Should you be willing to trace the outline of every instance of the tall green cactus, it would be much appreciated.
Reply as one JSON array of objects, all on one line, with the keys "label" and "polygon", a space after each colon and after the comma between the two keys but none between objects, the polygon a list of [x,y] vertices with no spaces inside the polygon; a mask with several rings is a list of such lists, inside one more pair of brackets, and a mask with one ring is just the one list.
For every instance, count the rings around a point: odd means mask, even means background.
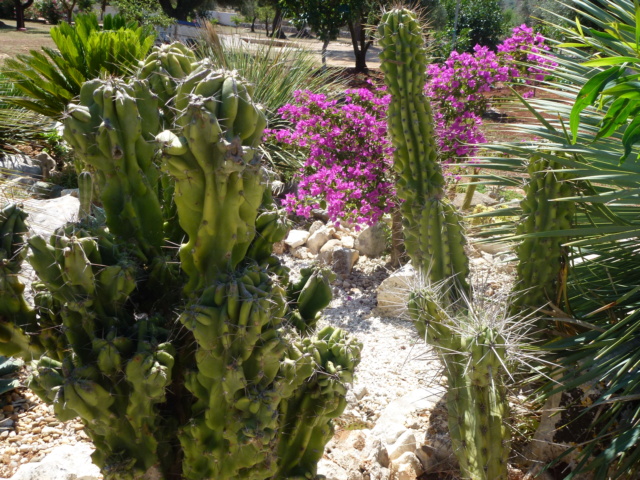
[{"label": "tall green cactus", "polygon": [[[79,104],[71,106],[65,122],[65,136],[92,170],[106,215],[106,226],[92,216],[59,229],[48,242],[37,236],[29,238],[29,260],[40,280],[35,286],[35,323],[25,336],[19,316],[6,323],[28,343],[14,348],[26,357],[34,341],[47,353],[36,361],[30,387],[49,403],[61,420],[80,416],[97,449],[93,457],[107,479],[245,479],[313,478],[325,444],[333,433],[331,419],[343,413],[347,385],[359,360],[361,345],[334,327],[313,333],[317,312],[329,303],[327,278],[311,275],[299,289],[289,289],[288,271],[271,252],[273,243],[285,237],[289,226],[271,211],[256,150],[265,125],[263,112],[251,101],[251,86],[232,72],[214,70],[204,61],[183,78],[178,78],[169,108],[176,114],[170,129],[161,131],[157,98],[146,79],[91,81],[84,85]],[[169,224],[177,213],[183,244],[174,244],[175,227]],[[171,191],[175,209],[165,200]],[[323,294],[309,301],[309,291]]]},{"label": "tall green cactus", "polygon": [[384,14],[378,27],[378,36],[382,50],[380,54],[381,68],[385,75],[385,82],[391,94],[388,116],[389,129],[394,147],[394,168],[398,175],[397,194],[403,201],[401,206],[406,249],[416,268],[428,273],[432,282],[454,281],[453,293],[469,294],[467,278],[469,272],[468,259],[464,251],[465,239],[462,230],[460,215],[445,197],[445,182],[438,159],[431,106],[424,94],[427,58],[421,28],[414,13],[406,9],[394,9]]},{"label": "tall green cactus", "polygon": [[[505,423],[509,412],[504,386],[504,341],[494,326],[476,321],[473,310],[468,308],[471,292],[467,281],[468,259],[464,251],[465,240],[459,214],[445,197],[443,175],[438,160],[430,105],[423,92],[426,79],[426,56],[421,28],[414,12],[403,8],[395,8],[383,14],[378,30],[382,51],[380,56],[386,83],[391,93],[389,112],[389,128],[395,149],[394,166],[398,176],[397,186],[398,196],[403,200],[402,209],[406,250],[420,274],[427,276],[427,286],[411,294],[408,310],[420,334],[434,349],[445,366],[449,389],[447,396],[449,430],[463,476],[474,480],[507,478],[507,462],[509,454],[509,430]],[[432,291],[437,288],[442,293],[436,297]]]},{"label": "tall green cactus", "polygon": [[448,381],[447,405],[449,430],[454,451],[458,459],[463,477],[475,480],[507,479],[507,464],[510,453],[509,403],[506,397],[505,382],[508,378],[505,340],[501,334],[495,318],[491,319],[483,318],[474,311],[459,312],[453,317],[439,305],[443,300],[427,288],[410,294],[409,310],[419,332],[434,349],[445,366],[445,371]]},{"label": "tall green cactus", "polygon": [[[568,249],[562,245],[568,241],[568,236],[550,236],[546,237],[525,237],[516,248],[518,259],[516,279],[514,285],[515,294],[511,312],[515,314],[525,309],[536,309],[551,301],[561,306],[568,265]],[[576,210],[575,202],[559,202],[554,200],[573,196],[574,189],[572,180],[575,176],[561,167],[558,163],[536,154],[530,157],[528,166],[529,180],[525,188],[527,197],[521,201],[523,220],[517,227],[516,234],[523,235],[564,230],[570,230]]]}]

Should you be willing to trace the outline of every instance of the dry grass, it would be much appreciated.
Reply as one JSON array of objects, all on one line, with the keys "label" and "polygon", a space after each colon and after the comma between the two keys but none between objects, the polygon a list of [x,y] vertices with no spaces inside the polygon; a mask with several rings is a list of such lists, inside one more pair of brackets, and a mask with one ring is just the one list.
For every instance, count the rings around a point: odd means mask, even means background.
[{"label": "dry grass", "polygon": [[26,22],[26,26],[27,30],[23,32],[16,31],[16,25],[15,20],[0,19],[4,25],[0,27],[0,59],[4,59],[7,56],[13,57],[18,53],[27,53],[33,49],[39,50],[43,46],[49,46],[55,48],[55,45],[49,33],[51,26],[35,22]]}]

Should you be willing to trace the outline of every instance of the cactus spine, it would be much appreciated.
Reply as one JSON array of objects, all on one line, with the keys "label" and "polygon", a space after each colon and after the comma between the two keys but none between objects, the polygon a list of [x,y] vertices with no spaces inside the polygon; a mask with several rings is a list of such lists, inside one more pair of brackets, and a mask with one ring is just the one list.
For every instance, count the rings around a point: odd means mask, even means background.
[{"label": "cactus spine", "polygon": [[[445,182],[437,156],[430,105],[423,92],[426,79],[426,57],[421,29],[415,13],[403,8],[396,8],[384,13],[378,29],[381,51],[382,68],[392,99],[389,108],[389,128],[395,149],[394,166],[398,176],[397,186],[398,196],[403,200],[402,209],[406,249],[416,268],[429,277],[426,283],[431,285],[412,293],[409,304],[409,312],[419,332],[434,349],[445,366],[449,387],[447,398],[449,430],[463,476],[474,479],[507,479],[507,462],[510,450],[509,431],[505,424],[508,408],[504,386],[504,341],[494,326],[475,320],[473,310],[464,307],[471,294],[467,279],[469,269],[464,247],[465,242],[459,214],[445,198]],[[442,294],[436,297],[431,289],[437,284]]]},{"label": "cactus spine", "polygon": [[[238,479],[313,478],[325,445],[333,433],[332,421],[346,406],[346,387],[360,358],[361,344],[333,328],[312,332],[319,310],[331,300],[327,277],[310,273],[304,282],[290,289],[287,269],[271,254],[273,242],[285,237],[289,225],[277,215],[264,192],[264,176],[256,153],[265,125],[264,115],[251,99],[252,87],[233,72],[214,70],[205,61],[172,73],[175,89],[167,107],[174,115],[161,117],[166,131],[161,128],[157,95],[145,79],[94,81],[84,84],[79,102],[65,120],[65,136],[92,170],[105,211],[106,226],[91,216],[62,228],[47,242],[37,235],[29,239],[29,261],[39,277],[36,299],[37,322],[21,353],[34,342],[46,343],[46,355],[38,359],[30,387],[53,406],[61,420],[80,416],[97,448],[93,456],[107,480],[168,479]],[[6,323],[22,335],[21,317]],[[178,231],[184,239],[178,249],[171,240]],[[179,229],[170,223],[177,214]]]},{"label": "cactus spine", "polygon": [[[563,288],[565,284],[568,265],[567,249],[561,245],[568,241],[568,236],[534,237],[524,238],[516,248],[518,260],[516,279],[514,286],[516,292],[512,306],[512,312],[517,313],[523,309],[536,309],[551,301],[560,306],[563,300]],[[517,227],[516,234],[521,235],[571,229],[576,207],[575,202],[560,202],[554,200],[573,196],[574,190],[572,179],[574,175],[568,173],[557,163],[541,155],[534,154],[530,157],[528,167],[529,181],[525,188],[526,196],[521,202],[523,213],[523,219]]]}]

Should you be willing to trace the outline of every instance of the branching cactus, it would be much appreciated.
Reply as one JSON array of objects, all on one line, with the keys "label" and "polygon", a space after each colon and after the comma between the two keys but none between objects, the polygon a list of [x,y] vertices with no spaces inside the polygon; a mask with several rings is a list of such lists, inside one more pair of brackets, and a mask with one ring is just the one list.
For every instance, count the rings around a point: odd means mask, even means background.
[{"label": "branching cactus", "polygon": [[384,13],[378,28],[378,35],[381,48],[381,67],[385,75],[385,82],[391,94],[391,101],[388,112],[389,129],[394,147],[394,168],[398,175],[397,184],[398,195],[402,200],[402,211],[406,250],[417,269],[427,273],[433,282],[454,281],[453,295],[457,291],[468,295],[468,259],[464,251],[465,238],[463,234],[460,215],[444,196],[445,182],[438,159],[431,106],[423,91],[426,80],[426,54],[421,28],[414,12],[406,9],[394,9]]},{"label": "branching cactus", "polygon": [[[507,478],[507,462],[509,454],[508,405],[504,390],[505,365],[503,360],[505,344],[494,325],[476,321],[474,312],[467,303],[471,293],[467,281],[468,259],[464,251],[465,240],[459,214],[445,197],[445,182],[438,160],[431,109],[423,90],[426,80],[426,56],[421,28],[414,12],[399,7],[384,13],[378,29],[381,47],[381,65],[392,99],[389,108],[389,129],[395,149],[394,166],[398,176],[397,189],[402,205],[406,249],[415,267],[425,278],[426,285],[410,296],[409,313],[422,337],[434,348],[445,367],[449,387],[447,398],[449,427],[454,449],[464,477],[476,480]],[[431,291],[438,284],[440,294],[436,297]]]},{"label": "branching cactus", "polygon": [[499,316],[491,318],[470,308],[453,316],[440,306],[443,299],[426,288],[410,294],[409,311],[419,332],[434,349],[444,365],[448,383],[447,404],[449,429],[454,451],[459,461],[462,477],[476,480],[507,479],[507,464],[510,453],[509,405],[506,396],[505,383],[508,379],[506,341],[501,332],[505,324],[500,324]]},{"label": "branching cactus", "polygon": [[[568,241],[568,236],[525,237],[516,248],[518,260],[514,300],[511,311],[515,314],[524,309],[538,309],[550,301],[558,305],[562,304],[568,266],[568,251],[563,245]],[[575,202],[563,202],[554,200],[573,196],[575,191],[573,179],[575,175],[563,170],[559,164],[539,155],[531,155],[528,167],[529,181],[526,187],[526,198],[521,201],[523,220],[517,227],[517,235],[523,235],[571,229],[576,209]]]},{"label": "branching cactus", "polygon": [[[331,301],[327,276],[311,273],[290,288],[288,271],[271,252],[273,243],[285,237],[289,227],[270,206],[257,150],[265,124],[263,112],[251,100],[252,87],[232,72],[214,70],[202,62],[176,82],[170,106],[176,120],[167,131],[160,128],[158,99],[146,79],[90,81],[83,88],[79,104],[70,106],[65,123],[65,136],[92,171],[106,216],[106,226],[93,215],[59,229],[48,242],[37,236],[30,238],[28,260],[38,275],[33,316],[27,310],[11,317],[2,315],[2,341],[26,358],[36,357],[31,388],[52,405],[59,419],[81,418],[96,447],[93,458],[107,480],[166,479],[256,479],[313,478],[324,449],[333,432],[332,422],[346,407],[346,390],[360,357],[361,344],[331,326],[314,334],[318,313]],[[179,245],[175,244],[175,232],[182,232]],[[46,354],[37,358],[35,345]],[[166,201],[170,191],[174,209]],[[178,228],[170,224],[177,214]]]}]

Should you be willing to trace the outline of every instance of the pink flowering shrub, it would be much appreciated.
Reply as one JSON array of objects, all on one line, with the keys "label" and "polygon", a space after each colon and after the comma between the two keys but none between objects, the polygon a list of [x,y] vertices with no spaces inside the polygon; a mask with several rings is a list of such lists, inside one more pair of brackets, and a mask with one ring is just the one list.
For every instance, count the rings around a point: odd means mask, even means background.
[{"label": "pink flowering shrub", "polygon": [[294,103],[286,105],[279,110],[283,118],[290,121],[294,126],[293,130],[267,130],[265,140],[293,146],[304,151],[307,158],[297,177],[299,183],[296,194],[288,194],[282,202],[289,212],[309,217],[313,208],[326,208],[329,216],[333,221],[348,220],[356,223],[372,225],[394,207],[394,184],[389,173],[393,165],[391,144],[387,138],[386,112],[391,98],[381,90],[358,89],[345,91],[346,97],[343,103],[327,99],[325,95],[304,91],[294,92]]},{"label": "pink flowering shrub", "polygon": [[[537,54],[550,50],[541,34],[533,34],[532,28],[523,25],[513,29],[513,34],[497,47],[497,53],[485,47],[476,45],[472,53],[459,53],[454,51],[443,64],[430,64],[427,71],[428,79],[424,93],[431,98],[434,109],[434,117],[440,150],[443,164],[455,163],[459,157],[473,157],[477,152],[477,145],[486,142],[481,130],[482,124],[481,118],[488,108],[488,98],[486,94],[499,82],[515,82],[520,81],[529,84],[544,77],[544,72],[555,66],[554,62]],[[525,97],[533,95],[532,90],[524,93]]]},{"label": "pink flowering shrub", "polygon": [[[347,90],[345,100],[341,103],[308,91],[295,92],[294,102],[281,108],[279,113],[293,125],[293,129],[267,130],[265,140],[305,153],[306,159],[296,178],[299,182],[297,192],[286,196],[283,203],[289,212],[309,217],[313,208],[325,208],[333,221],[346,220],[362,224],[373,224],[394,206],[394,190],[391,178],[392,148],[387,136],[386,114],[390,98],[382,89],[372,90]],[[431,98],[441,161],[445,164],[453,164],[461,157],[472,158],[477,154],[478,146],[486,141],[482,131],[482,116],[488,108],[488,93],[498,82],[531,81],[539,80],[545,69],[554,67],[553,62],[536,54],[548,51],[543,38],[524,25],[513,29],[513,35],[502,43],[496,53],[486,47],[476,46],[472,53],[453,52],[442,65],[433,64],[428,67],[425,94]],[[455,169],[446,169],[446,174],[455,176]]]},{"label": "pink flowering shrub", "polygon": [[551,48],[545,44],[545,38],[539,33],[535,33],[532,28],[522,23],[521,26],[513,28],[513,34],[497,47],[501,62],[511,64],[511,69],[517,69],[521,78],[528,84],[532,84],[535,81],[541,81],[549,70],[555,68],[557,63],[543,55],[547,54]]}]

